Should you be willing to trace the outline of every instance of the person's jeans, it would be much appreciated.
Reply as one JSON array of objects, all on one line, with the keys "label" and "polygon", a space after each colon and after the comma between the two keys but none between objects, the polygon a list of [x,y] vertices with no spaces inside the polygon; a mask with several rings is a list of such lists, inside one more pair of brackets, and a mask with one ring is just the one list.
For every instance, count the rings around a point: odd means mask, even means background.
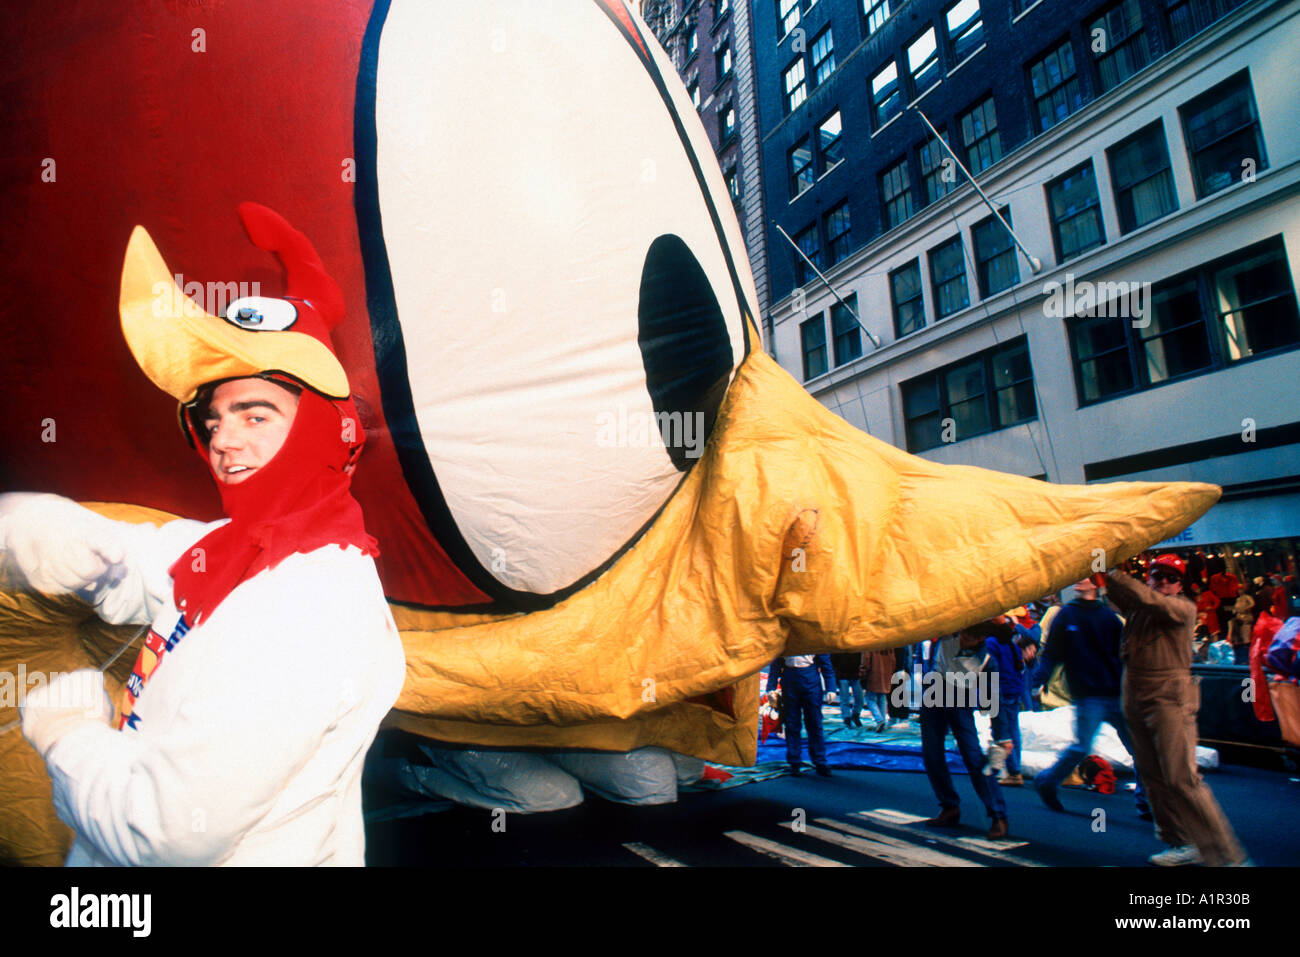
[{"label": "person's jeans", "polygon": [[1010,740],[1012,744],[1012,749],[1006,760],[1006,770],[1008,774],[1019,774],[1021,769],[1021,737],[1019,717],[1021,701],[1020,696],[1011,697],[999,694],[999,711],[991,720],[992,738],[994,742]]},{"label": "person's jeans", "polygon": [[[839,701],[842,719],[847,725],[850,716],[860,717],[863,707],[863,688],[859,680],[839,678],[837,682],[839,694]],[[850,697],[853,703],[851,712],[850,710]]]},{"label": "person's jeans", "polygon": [[942,808],[958,808],[960,803],[947,767],[944,744],[947,732],[951,730],[975,791],[983,804],[990,818],[1005,818],[1007,812],[1001,789],[993,775],[983,775],[984,754],[980,747],[972,708],[922,707],[920,711],[923,762],[931,787]]},{"label": "person's jeans", "polygon": [[871,716],[877,724],[887,723],[888,719],[888,713],[886,703],[886,695],[883,693],[872,693],[868,692],[865,696],[866,705]]},{"label": "person's jeans", "polygon": [[[785,727],[787,760],[790,765],[797,768],[801,764],[802,736],[802,726],[806,724],[808,733],[808,753],[814,764],[820,766],[827,765],[827,758],[822,719],[822,692],[819,687],[816,691],[803,688],[792,682],[784,690],[785,701],[783,710]],[[812,676],[817,677],[815,670]]]},{"label": "person's jeans", "polygon": [[[1112,724],[1125,748],[1133,757],[1133,747],[1119,697],[1084,697],[1075,699],[1076,740],[1062,751],[1053,766],[1035,776],[1034,785],[1040,789],[1055,789],[1066,776],[1089,754],[1102,722]],[[1135,799],[1140,809],[1146,805],[1145,797],[1135,758],[1134,767],[1137,784]]]}]

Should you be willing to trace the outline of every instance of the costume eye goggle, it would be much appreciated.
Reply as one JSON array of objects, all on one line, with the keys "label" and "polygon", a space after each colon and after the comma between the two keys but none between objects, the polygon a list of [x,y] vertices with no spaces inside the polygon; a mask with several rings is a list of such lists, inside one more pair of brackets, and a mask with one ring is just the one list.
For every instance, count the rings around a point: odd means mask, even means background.
[{"label": "costume eye goggle", "polygon": [[1162,571],[1155,571],[1151,573],[1151,579],[1157,582],[1174,583],[1181,581],[1181,577],[1174,573]]},{"label": "costume eye goggle", "polygon": [[228,305],[225,314],[226,320],[239,328],[251,331],[282,331],[294,325],[298,317],[298,310],[289,300],[264,297],[244,297],[235,300]]}]

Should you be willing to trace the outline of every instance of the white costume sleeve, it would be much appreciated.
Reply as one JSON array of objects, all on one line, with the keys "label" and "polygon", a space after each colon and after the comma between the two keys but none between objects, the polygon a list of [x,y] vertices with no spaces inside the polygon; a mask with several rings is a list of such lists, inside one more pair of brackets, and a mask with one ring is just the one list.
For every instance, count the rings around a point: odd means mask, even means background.
[{"label": "white costume sleeve", "polygon": [[38,493],[11,493],[0,495],[0,558],[6,570],[37,591],[49,594],[75,593],[94,604],[99,615],[111,624],[144,623],[151,621],[171,596],[169,566],[219,523],[207,524],[181,519],[156,527],[150,523],[137,524],[110,520],[62,496]]},{"label": "white costume sleeve", "polygon": [[[297,555],[241,584],[163,660],[139,702],[144,718],[139,728],[120,732],[101,725],[86,725],[56,742],[48,757],[57,813],[106,858],[119,865],[211,865],[227,859],[247,831],[265,818],[289,782],[316,752],[327,732],[365,697],[372,681],[363,663],[367,648],[382,643],[386,609],[370,559],[332,547]],[[155,682],[170,678],[173,684],[150,701]],[[150,703],[168,705],[164,714],[145,709]]]}]

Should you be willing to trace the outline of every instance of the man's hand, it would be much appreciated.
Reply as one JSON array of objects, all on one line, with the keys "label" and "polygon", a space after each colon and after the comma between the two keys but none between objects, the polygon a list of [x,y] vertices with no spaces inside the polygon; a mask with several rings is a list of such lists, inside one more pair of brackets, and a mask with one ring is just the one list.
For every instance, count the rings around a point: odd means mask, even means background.
[{"label": "man's hand", "polygon": [[101,591],[117,582],[124,573],[125,550],[116,533],[114,524],[67,499],[53,495],[22,493],[0,494],[0,559],[6,570],[19,574],[31,588],[49,594],[77,593],[93,603]]},{"label": "man's hand", "polygon": [[114,707],[105,687],[102,673],[93,669],[84,669],[64,674],[28,693],[20,706],[23,734],[44,760],[60,738],[77,727],[87,724],[101,723],[107,726],[112,720]]}]

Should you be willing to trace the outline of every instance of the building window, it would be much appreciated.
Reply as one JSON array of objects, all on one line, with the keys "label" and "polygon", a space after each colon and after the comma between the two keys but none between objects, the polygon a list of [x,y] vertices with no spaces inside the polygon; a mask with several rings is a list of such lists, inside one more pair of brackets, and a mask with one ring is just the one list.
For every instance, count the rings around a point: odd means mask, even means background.
[{"label": "building window", "polygon": [[1107,153],[1119,216],[1120,232],[1124,234],[1175,211],[1178,207],[1162,121],[1157,121],[1109,149]]},{"label": "building window", "polygon": [[887,121],[900,112],[902,107],[897,74],[897,63],[892,61],[871,79],[872,104],[874,120],[877,129],[883,126]]},{"label": "building window", "polygon": [[818,126],[818,138],[821,168],[820,172],[824,173],[841,161],[843,157],[842,144],[842,128],[840,112],[837,110]]},{"label": "building window", "polygon": [[851,294],[845,300],[847,306],[838,302],[830,306],[834,361],[837,367],[862,356],[862,339],[858,321],[855,317],[857,300],[856,294]]},{"label": "building window", "polygon": [[1170,0],[1167,4],[1167,14],[1174,45],[1180,44],[1235,9],[1245,4],[1249,0]]},{"label": "building window", "polygon": [[897,8],[900,4],[899,0],[863,0],[862,8],[866,21],[868,36],[880,28],[891,15],[891,6]]},{"label": "building window", "polygon": [[994,431],[1037,418],[1032,373],[1026,338],[1022,336],[966,359],[901,384],[908,450],[913,453],[935,448],[947,441],[958,441]]},{"label": "building window", "polygon": [[795,255],[796,264],[795,272],[796,284],[801,286],[808,281],[815,275],[803,257],[807,257],[819,271],[823,268],[819,235],[815,223],[795,236],[795,242],[803,256]]},{"label": "building window", "polygon": [[976,50],[983,41],[983,32],[980,6],[978,0],[960,0],[946,10],[945,19],[950,47],[953,57],[952,63],[959,63]]},{"label": "building window", "polygon": [[[956,167],[938,140],[932,137],[918,149],[919,164],[922,175],[924,200],[926,205],[936,201],[956,188]],[[940,135],[946,138],[946,133],[940,130]]]},{"label": "building window", "polygon": [[976,175],[991,166],[1001,158],[1001,149],[993,98],[989,96],[958,118],[963,147],[966,157],[966,164],[972,176]]},{"label": "building window", "polygon": [[919,260],[914,260],[905,266],[890,272],[889,279],[896,338],[900,338],[924,327],[925,318]]},{"label": "building window", "polygon": [[961,237],[957,237],[929,251],[929,263],[936,315],[936,319],[942,319],[969,306],[969,291],[967,286],[965,257]]},{"label": "building window", "polygon": [[988,360],[992,373],[993,393],[996,428],[1005,427],[1038,418],[1027,340],[1022,338],[992,351]]},{"label": "building window", "polygon": [[1222,342],[1226,360],[1230,362],[1288,347],[1295,347],[1300,341],[1300,321],[1288,262],[1280,240],[1274,239],[1228,259],[1211,268],[1209,287],[1214,308],[1212,319],[1216,333]]},{"label": "building window", "polygon": [[828,26],[814,41],[812,47],[812,56],[814,80],[814,86],[820,85],[828,79],[835,69],[835,63],[832,32]]},{"label": "building window", "polygon": [[698,33],[696,27],[692,27],[688,34],[686,52],[687,52],[687,62],[698,53]]},{"label": "building window", "polygon": [[805,66],[802,55],[793,61],[784,72],[785,105],[787,113],[791,113],[806,100]]},{"label": "building window", "polygon": [[1027,66],[1039,132],[1046,131],[1082,106],[1084,101],[1082,90],[1076,71],[1072,46],[1068,38],[1044,57]]},{"label": "building window", "polygon": [[1240,180],[1245,169],[1263,170],[1269,168],[1248,72],[1242,71],[1192,100],[1180,109],[1198,199],[1212,194]]},{"label": "building window", "polygon": [[1128,340],[1130,321],[1122,318],[1095,317],[1075,320],[1069,324],[1073,348],[1076,384],[1080,404],[1087,404],[1133,391],[1135,382]]},{"label": "building window", "polygon": [[714,17],[715,21],[720,20],[731,12],[731,0],[717,0]]},{"label": "building window", "polygon": [[808,138],[804,136],[792,149],[789,154],[790,183],[791,199],[795,198],[814,183],[815,177],[812,154]]},{"label": "building window", "polygon": [[732,68],[732,54],[730,44],[728,43],[715,53],[717,83],[725,79],[731,74]]},{"label": "building window", "polygon": [[1063,262],[1105,243],[1104,230],[1092,162],[1088,162],[1050,182],[1047,187],[1049,209],[1058,262]]},{"label": "building window", "polygon": [[688,93],[693,104],[697,110],[700,108],[701,101],[698,81],[693,81],[688,88]]},{"label": "building window", "polygon": [[741,196],[739,176],[737,168],[731,168],[724,173],[724,180],[726,184],[728,192],[733,200],[739,200]]},{"label": "building window", "polygon": [[1121,0],[1123,1],[1092,22],[1088,29],[1091,47],[1096,57],[1100,91],[1104,93],[1114,88],[1146,66],[1149,61],[1149,53],[1138,0]]},{"label": "building window", "polygon": [[[1012,287],[1020,281],[1015,246],[1010,231],[991,215],[976,224],[972,230],[978,284],[982,298],[987,297]],[[1009,208],[1003,207],[999,211],[1009,227],[1012,223]]]},{"label": "building window", "polygon": [[804,380],[808,381],[828,372],[825,322],[822,314],[818,313],[816,317],[803,322],[800,327],[803,361]]},{"label": "building window", "polygon": [[734,107],[729,103],[719,115],[719,121],[720,143],[724,143],[731,138],[735,134],[736,124],[736,115]]},{"label": "building window", "polygon": [[833,265],[846,257],[851,249],[851,229],[848,203],[845,201],[830,211],[825,218],[825,224],[828,265]]},{"label": "building window", "polygon": [[800,0],[777,0],[777,15],[781,25],[780,30],[780,39],[784,39],[801,21]]},{"label": "building window", "polygon": [[907,59],[915,93],[918,96],[940,80],[940,69],[934,28],[930,27],[907,48]]},{"label": "building window", "polygon": [[905,157],[879,175],[879,187],[884,223],[884,229],[888,230],[900,224],[910,217],[914,211],[912,200],[908,167]]},{"label": "building window", "polygon": [[1112,300],[1070,320],[1069,327],[1079,402],[1086,404],[1158,385],[1164,382],[1212,371],[1251,357],[1300,346],[1300,319],[1290,269],[1280,237],[1275,237],[1224,258],[1155,284],[1152,288],[1141,319],[1133,318],[1133,310],[1116,309]]}]

